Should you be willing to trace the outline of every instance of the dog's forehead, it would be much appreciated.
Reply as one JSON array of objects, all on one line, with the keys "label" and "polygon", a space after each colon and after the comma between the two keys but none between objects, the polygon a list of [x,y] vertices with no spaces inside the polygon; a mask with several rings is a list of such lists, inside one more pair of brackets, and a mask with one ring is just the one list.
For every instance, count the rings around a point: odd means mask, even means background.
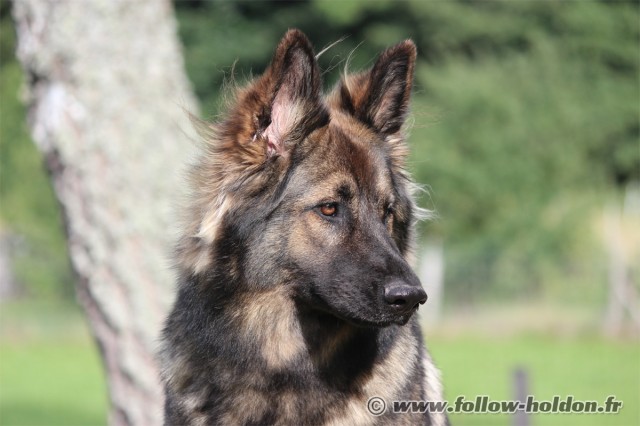
[{"label": "dog's forehead", "polygon": [[318,157],[314,160],[323,166],[316,169],[331,181],[354,184],[359,189],[368,192],[374,191],[379,194],[391,192],[391,184],[389,164],[384,143],[377,134],[355,120],[348,117],[334,115],[326,131],[318,142],[324,146],[317,153]]}]

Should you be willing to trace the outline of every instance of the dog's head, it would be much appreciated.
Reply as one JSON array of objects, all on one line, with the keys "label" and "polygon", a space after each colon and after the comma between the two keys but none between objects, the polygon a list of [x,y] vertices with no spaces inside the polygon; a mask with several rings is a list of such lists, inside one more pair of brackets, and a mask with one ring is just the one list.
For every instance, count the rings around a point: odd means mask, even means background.
[{"label": "dog's head", "polygon": [[299,30],[289,30],[280,43],[265,73],[238,91],[231,107],[222,121],[208,127],[206,151],[194,172],[194,203],[191,207],[192,216],[179,248],[181,267],[191,274],[210,273],[212,268],[226,276],[234,285],[257,290],[285,286],[299,303],[356,324],[382,326],[394,323],[405,324],[427,296],[406,260],[416,211],[410,190],[412,184],[403,167],[407,151],[402,130],[409,103],[416,53],[414,42],[405,41],[384,51],[369,71],[345,76],[329,96],[323,97],[320,70],[311,44]]}]

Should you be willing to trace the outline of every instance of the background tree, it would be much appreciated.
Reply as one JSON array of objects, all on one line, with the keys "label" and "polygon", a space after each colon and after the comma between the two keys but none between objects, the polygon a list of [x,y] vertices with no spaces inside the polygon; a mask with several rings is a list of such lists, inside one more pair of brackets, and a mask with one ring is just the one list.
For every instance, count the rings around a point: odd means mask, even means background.
[{"label": "background tree", "polygon": [[18,36],[17,55],[27,76],[29,119],[32,136],[45,158],[64,217],[71,261],[77,278],[77,292],[101,351],[107,373],[111,404],[110,423],[117,425],[145,425],[162,424],[162,389],[154,356],[160,324],[171,301],[172,280],[168,263],[169,231],[173,222],[171,204],[181,180],[179,169],[188,151],[186,131],[191,128],[182,109],[195,110],[195,101],[186,77],[171,3],[167,0],[137,2],[104,0],[74,1],[21,0],[14,4],[13,12]]}]

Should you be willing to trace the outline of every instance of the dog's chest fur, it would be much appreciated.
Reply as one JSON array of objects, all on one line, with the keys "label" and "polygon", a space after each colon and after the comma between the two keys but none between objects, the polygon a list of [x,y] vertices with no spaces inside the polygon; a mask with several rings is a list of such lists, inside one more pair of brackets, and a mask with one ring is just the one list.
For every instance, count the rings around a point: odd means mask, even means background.
[{"label": "dog's chest fur", "polygon": [[[270,351],[265,352],[265,337],[247,324],[247,317],[223,319],[238,331],[233,321],[242,321],[251,334],[240,333],[234,337],[227,337],[224,348],[211,348],[207,359],[193,355],[188,351],[172,353],[171,370],[165,373],[169,377],[167,419],[168,424],[208,425],[213,424],[240,424],[325,425],[406,424],[430,424],[428,417],[420,414],[393,415],[388,412],[380,417],[374,417],[367,409],[367,400],[373,396],[380,397],[389,404],[398,400],[421,400],[425,398],[423,362],[424,354],[416,325],[411,323],[403,327],[393,327],[381,330],[360,330],[329,327],[325,335],[317,339],[307,333],[318,331],[316,323],[308,328],[298,323],[284,327],[283,322],[296,319],[262,318],[264,332],[277,334],[268,343]],[[186,349],[195,343],[187,340],[180,343]]]}]

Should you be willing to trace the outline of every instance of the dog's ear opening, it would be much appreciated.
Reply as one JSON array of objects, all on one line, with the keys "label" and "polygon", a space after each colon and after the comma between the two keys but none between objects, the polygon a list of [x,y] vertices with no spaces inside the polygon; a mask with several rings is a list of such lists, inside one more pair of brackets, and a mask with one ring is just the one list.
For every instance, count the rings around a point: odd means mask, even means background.
[{"label": "dog's ear opening", "polygon": [[264,100],[260,108],[254,112],[255,139],[264,145],[267,157],[277,154],[283,154],[291,145],[307,136],[314,129],[325,124],[329,118],[328,112],[324,106],[321,96],[321,73],[312,47],[306,36],[299,30],[293,29],[288,31],[280,42],[269,66],[255,87],[260,98]]},{"label": "dog's ear opening", "polygon": [[388,135],[398,132],[404,123],[408,109],[416,59],[416,45],[410,40],[406,40],[386,50],[380,54],[371,70],[358,74],[344,76],[339,85],[333,99],[336,106],[346,112],[351,114],[380,133]]}]

